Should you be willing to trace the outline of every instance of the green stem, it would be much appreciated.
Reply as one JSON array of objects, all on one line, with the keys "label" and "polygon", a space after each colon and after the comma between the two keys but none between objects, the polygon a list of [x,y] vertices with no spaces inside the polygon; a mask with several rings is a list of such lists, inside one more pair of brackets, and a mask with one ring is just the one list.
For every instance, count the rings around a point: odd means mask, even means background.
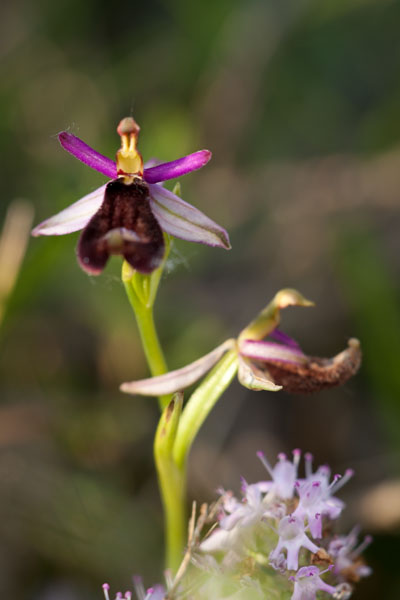
[{"label": "green stem", "polygon": [[162,468],[158,464],[158,470],[159,484],[161,492],[165,516],[166,561],[166,568],[171,569],[172,573],[176,573],[182,560],[186,539],[187,530],[186,523],[186,471],[181,471],[173,461]]},{"label": "green stem", "polygon": [[[238,367],[237,350],[233,348],[224,356],[204,380],[190,398],[182,413],[177,414],[177,410],[169,407],[164,411],[157,431],[155,445],[155,454],[160,486],[166,518],[166,544],[167,566],[175,573],[182,559],[183,551],[186,535],[186,512],[185,508],[187,460],[190,448],[202,424],[219,398],[229,385],[236,373]],[[171,426],[162,425],[171,421]],[[168,411],[172,416],[168,417]]]},{"label": "green stem", "polygon": [[182,413],[179,423],[173,450],[174,461],[177,466],[182,472],[186,472],[186,467],[187,457],[194,439],[209,413],[212,409],[222,394],[230,384],[238,369],[237,350],[233,349],[226,353],[224,357],[217,364],[194,392],[188,401]]},{"label": "green stem", "polygon": [[[162,375],[168,372],[168,370],[158,337],[155,326],[152,306],[147,306],[140,301],[130,281],[124,281],[125,289],[130,303],[133,309],[136,319],[142,344],[149,368],[152,376]],[[160,397],[159,400],[160,409],[162,410],[167,406],[173,396],[169,394]]]},{"label": "green stem", "polygon": [[166,558],[166,567],[171,569],[173,573],[177,571],[182,559],[186,535],[185,500],[186,478],[185,472],[178,468],[173,459],[172,451],[181,412],[183,398],[183,394],[176,394],[161,416],[154,441],[154,453],[165,516]]}]

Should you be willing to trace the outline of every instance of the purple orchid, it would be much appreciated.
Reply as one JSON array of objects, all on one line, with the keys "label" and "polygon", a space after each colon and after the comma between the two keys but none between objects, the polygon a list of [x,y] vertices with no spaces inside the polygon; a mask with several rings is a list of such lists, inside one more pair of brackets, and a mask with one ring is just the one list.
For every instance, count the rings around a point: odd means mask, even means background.
[{"label": "purple orchid", "polygon": [[361,357],[359,340],[350,339],[347,348],[333,358],[327,359],[307,356],[296,342],[277,328],[280,321],[280,310],[289,306],[308,306],[313,305],[295,290],[288,289],[279,291],[270,304],[240,334],[237,339],[229,339],[206,355],[194,362],[182,368],[160,376],[122,384],[120,390],[127,393],[154,396],[172,393],[190,386],[207,373],[223,356],[227,352],[236,353],[238,377],[241,384],[252,390],[278,391],[282,388],[288,392],[307,393],[342,384],[350,378],[359,369]]},{"label": "purple orchid", "polygon": [[32,235],[63,235],[83,229],[77,248],[77,255],[81,268],[93,275],[100,274],[112,254],[122,255],[133,268],[142,273],[150,273],[160,265],[165,251],[163,231],[184,240],[230,249],[229,236],[225,230],[197,209],[163,187],[160,183],[180,176],[203,167],[211,159],[211,151],[202,150],[171,162],[144,167],[142,157],[136,147],[140,128],[132,118],[125,118],[120,123],[117,130],[121,138],[121,147],[117,154],[116,162],[98,153],[77,137],[67,132],[60,133],[58,137],[63,148],[87,165],[110,178],[110,182],[87,195],[59,213],[41,223],[32,231]]}]

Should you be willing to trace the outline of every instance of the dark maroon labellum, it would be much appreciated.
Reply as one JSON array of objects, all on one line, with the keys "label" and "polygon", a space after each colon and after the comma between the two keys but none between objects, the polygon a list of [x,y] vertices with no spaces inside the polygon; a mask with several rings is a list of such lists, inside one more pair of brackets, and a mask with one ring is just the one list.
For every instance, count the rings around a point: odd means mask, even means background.
[{"label": "dark maroon labellum", "polygon": [[284,390],[290,393],[295,393],[306,394],[337,386],[342,385],[359,370],[361,362],[361,354],[359,341],[351,339],[347,350],[332,358],[308,357],[307,363],[300,365],[293,364],[288,362],[270,361],[266,364],[255,361],[254,366],[258,369],[259,373],[266,369],[269,378],[271,378],[275,384],[282,386]]},{"label": "dark maroon labellum", "polygon": [[145,274],[153,271],[161,264],[165,248],[163,234],[159,225],[151,210],[148,186],[141,179],[137,178],[131,183],[125,183],[122,178],[111,181],[106,187],[103,203],[100,208],[91,219],[82,232],[77,247],[77,255],[81,267],[90,274],[97,275],[101,273],[111,254],[122,255],[132,267],[138,271]]}]

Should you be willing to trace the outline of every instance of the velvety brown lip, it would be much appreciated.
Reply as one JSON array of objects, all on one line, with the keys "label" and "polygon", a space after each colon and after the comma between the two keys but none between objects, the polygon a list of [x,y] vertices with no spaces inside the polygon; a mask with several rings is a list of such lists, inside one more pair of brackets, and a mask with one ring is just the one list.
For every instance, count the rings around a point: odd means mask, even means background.
[{"label": "velvety brown lip", "polygon": [[83,230],[77,245],[77,255],[81,267],[90,274],[97,275],[101,273],[111,254],[117,254],[123,256],[132,267],[142,273],[150,273],[160,265],[164,254],[164,240],[162,231],[150,208],[148,186],[141,180],[136,179],[131,183],[126,183],[119,179],[112,181],[106,186],[103,203]]},{"label": "velvety brown lip", "polygon": [[307,364],[295,364],[276,361],[265,364],[256,361],[257,368],[261,370],[266,369],[269,375],[275,383],[282,386],[285,391],[292,393],[299,393],[303,394],[312,393],[324,389],[341,385],[343,384],[358,371],[361,363],[361,355],[359,340],[349,339],[348,348],[333,358],[308,357]]}]

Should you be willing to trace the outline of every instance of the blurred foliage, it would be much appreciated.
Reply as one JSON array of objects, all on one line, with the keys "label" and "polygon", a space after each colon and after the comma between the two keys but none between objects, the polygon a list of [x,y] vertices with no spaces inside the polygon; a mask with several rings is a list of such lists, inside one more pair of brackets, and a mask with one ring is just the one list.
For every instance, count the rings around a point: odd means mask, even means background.
[{"label": "blurred foliage", "polygon": [[349,231],[343,228],[343,238],[340,247],[340,269],[352,302],[352,310],[359,327],[365,330],[363,337],[364,363],[369,381],[372,386],[374,395],[379,396],[379,406],[383,413],[386,427],[393,437],[393,443],[400,444],[399,426],[400,418],[400,371],[397,366],[400,355],[400,319],[398,289],[393,283],[395,279],[391,272],[390,263],[383,255],[374,231],[367,227],[356,225]]},{"label": "blurred foliage", "polygon": [[[270,454],[300,446],[339,472],[351,465],[358,471],[347,500],[355,520],[359,518],[358,503],[363,493],[385,479],[398,478],[399,420],[399,255],[400,123],[398,116],[400,89],[399,0],[206,0],[198,4],[179,0],[116,4],[94,1],[5,0],[2,4],[0,146],[3,166],[1,223],[12,200],[23,197],[34,207],[36,224],[103,183],[105,179],[60,150],[55,134],[66,128],[106,155],[113,156],[119,143],[115,128],[120,118],[132,113],[141,125],[140,147],[144,157],[170,160],[205,146],[213,150],[213,160],[205,169],[182,180],[182,195],[231,231],[232,252],[175,242],[156,308],[161,338],[172,369],[193,360],[242,328],[281,286],[296,287],[318,304],[311,312],[287,311],[283,325],[311,354],[332,355],[345,346],[348,336],[360,337],[366,357],[360,374],[344,388],[308,398],[249,392],[235,386],[223,397],[195,445],[191,459],[190,494],[199,500],[212,499],[217,485],[232,486],[242,474],[250,481],[262,473],[253,456],[259,448]],[[74,254],[76,234],[59,238],[31,240],[0,331],[0,445],[1,451],[0,592],[14,598],[97,598],[106,579],[117,589],[129,588],[132,573],[143,572],[148,583],[159,580],[162,554],[162,521],[150,449],[158,415],[155,401],[121,396],[118,383],[148,374],[133,320],[119,280],[120,261],[115,257],[100,278],[88,278],[77,266]],[[376,575],[353,596],[358,598],[395,597],[399,591],[393,559],[399,532],[398,520],[389,534],[372,531],[377,541],[369,552]]]}]

